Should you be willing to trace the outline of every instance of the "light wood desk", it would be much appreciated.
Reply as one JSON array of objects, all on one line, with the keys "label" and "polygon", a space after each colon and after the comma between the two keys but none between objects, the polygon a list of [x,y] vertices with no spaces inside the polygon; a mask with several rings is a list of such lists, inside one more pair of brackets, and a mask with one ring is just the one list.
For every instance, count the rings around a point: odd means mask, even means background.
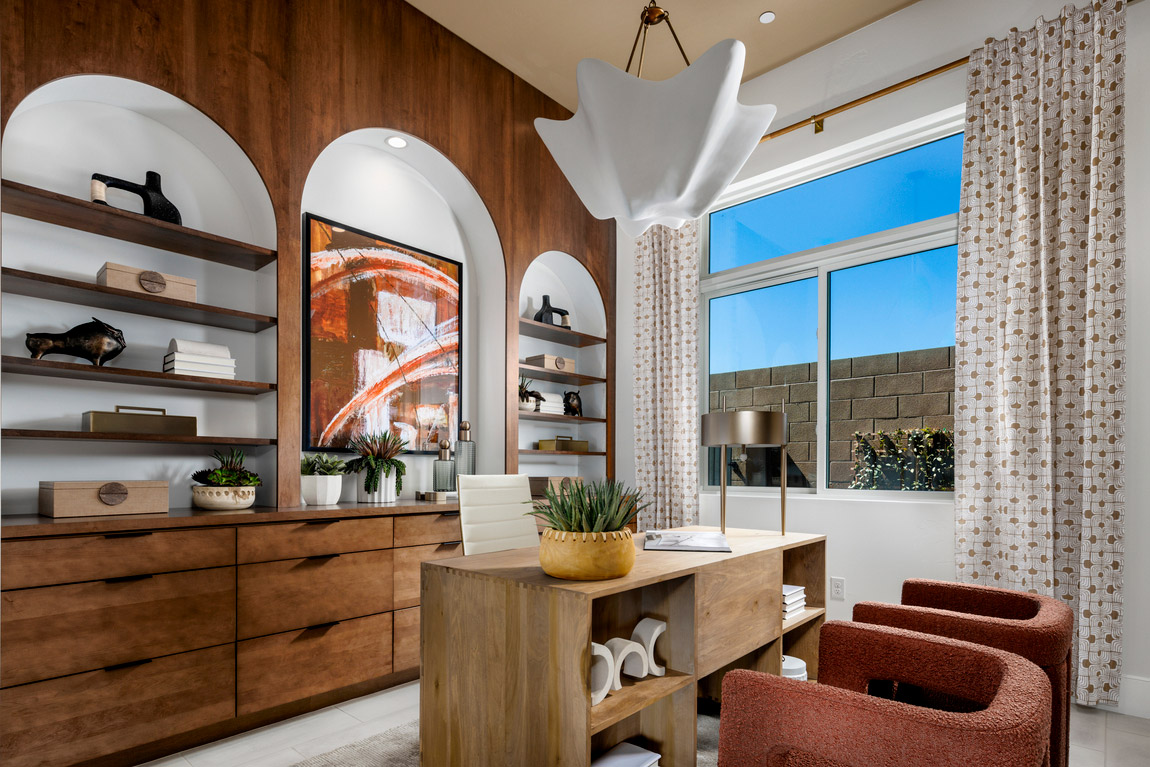
[{"label": "light wood desk", "polygon": [[[811,676],[816,678],[818,629],[825,617],[825,536],[728,529],[732,553],[652,552],[638,550],[634,570],[625,578],[591,582],[562,581],[543,574],[535,547],[422,563],[421,626],[421,748],[424,767],[568,767],[588,767],[591,759],[623,740],[634,740],[661,754],[664,767],[694,766],[696,750],[696,695],[718,696],[723,672],[737,666],[778,673],[783,652],[804,658]],[[645,616],[667,621],[668,631],[658,640],[656,657],[668,670],[666,676],[632,680],[592,708],[589,695],[590,644],[618,636],[629,638],[636,623]],[[783,624],[781,606],[783,582],[806,586],[808,610]]]}]

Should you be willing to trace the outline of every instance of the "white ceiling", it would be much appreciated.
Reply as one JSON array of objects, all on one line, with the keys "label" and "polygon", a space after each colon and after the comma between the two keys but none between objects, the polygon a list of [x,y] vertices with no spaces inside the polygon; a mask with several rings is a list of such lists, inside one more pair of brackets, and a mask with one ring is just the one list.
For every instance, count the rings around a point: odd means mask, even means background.
[{"label": "white ceiling", "polygon": [[[634,41],[645,0],[469,0],[409,0],[407,1],[572,111],[577,107],[576,64],[585,57],[599,58],[623,69]],[[915,2],[908,0],[667,0],[660,3],[667,13],[691,62],[716,42],[731,37],[741,40],[748,50],[743,80],[749,79],[811,51]],[[650,29],[643,75],[645,79],[666,79],[685,66],[665,23]],[[769,9],[777,14],[774,23],[760,24],[758,16]]]}]

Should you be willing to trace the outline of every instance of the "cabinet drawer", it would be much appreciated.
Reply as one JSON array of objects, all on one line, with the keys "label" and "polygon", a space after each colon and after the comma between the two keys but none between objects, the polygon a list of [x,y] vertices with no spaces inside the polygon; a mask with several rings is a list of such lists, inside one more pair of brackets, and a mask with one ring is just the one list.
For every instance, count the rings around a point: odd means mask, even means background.
[{"label": "cabinet drawer", "polygon": [[128,581],[103,581],[3,592],[0,614],[0,643],[4,647],[0,660],[0,685],[4,687],[227,643],[235,640],[236,571],[229,567],[139,577]]},{"label": "cabinet drawer", "polygon": [[392,613],[387,613],[343,622],[330,626],[283,633],[242,641],[237,644],[237,715],[244,715],[389,674],[392,670]]},{"label": "cabinet drawer", "polygon": [[395,549],[394,598],[394,608],[399,609],[418,605],[420,601],[420,566],[422,562],[462,556],[462,543],[423,546]]},{"label": "cabinet drawer", "polygon": [[155,573],[225,566],[235,564],[235,529],[212,529],[118,533],[79,537],[4,541],[0,546],[0,586],[5,590]]},{"label": "cabinet drawer", "polygon": [[238,637],[244,639],[392,610],[393,551],[384,550],[243,565],[238,567]]},{"label": "cabinet drawer", "polygon": [[391,548],[393,524],[390,516],[377,518],[316,520],[306,522],[245,526],[238,530],[238,557],[240,563],[261,562],[312,556]]},{"label": "cabinet drawer", "polygon": [[394,545],[398,547],[422,545],[436,543],[459,542],[462,538],[459,512],[438,514],[402,516],[395,519]]},{"label": "cabinet drawer", "polygon": [[235,665],[233,644],[156,659],[141,665],[107,671],[99,670],[5,690],[0,702],[0,761],[7,767],[43,767],[74,764],[227,720],[235,715]]},{"label": "cabinet drawer", "polygon": [[395,671],[420,668],[420,607],[414,607],[396,611],[394,615],[394,622],[393,665]]}]

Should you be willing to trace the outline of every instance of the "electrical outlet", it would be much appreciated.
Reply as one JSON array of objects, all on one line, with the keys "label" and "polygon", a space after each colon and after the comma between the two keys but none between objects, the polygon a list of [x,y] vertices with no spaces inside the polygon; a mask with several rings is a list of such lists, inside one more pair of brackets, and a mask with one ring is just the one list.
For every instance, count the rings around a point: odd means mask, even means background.
[{"label": "electrical outlet", "polygon": [[842,601],[845,600],[845,578],[839,577],[830,577],[830,599]]}]

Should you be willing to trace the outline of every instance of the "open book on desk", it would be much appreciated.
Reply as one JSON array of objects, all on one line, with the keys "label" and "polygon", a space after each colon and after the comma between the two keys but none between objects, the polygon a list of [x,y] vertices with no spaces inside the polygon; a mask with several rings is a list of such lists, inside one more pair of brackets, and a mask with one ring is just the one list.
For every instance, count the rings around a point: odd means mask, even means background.
[{"label": "open book on desk", "polygon": [[669,551],[716,552],[732,552],[724,534],[720,532],[704,531],[657,530],[647,530],[644,536],[644,550]]}]

